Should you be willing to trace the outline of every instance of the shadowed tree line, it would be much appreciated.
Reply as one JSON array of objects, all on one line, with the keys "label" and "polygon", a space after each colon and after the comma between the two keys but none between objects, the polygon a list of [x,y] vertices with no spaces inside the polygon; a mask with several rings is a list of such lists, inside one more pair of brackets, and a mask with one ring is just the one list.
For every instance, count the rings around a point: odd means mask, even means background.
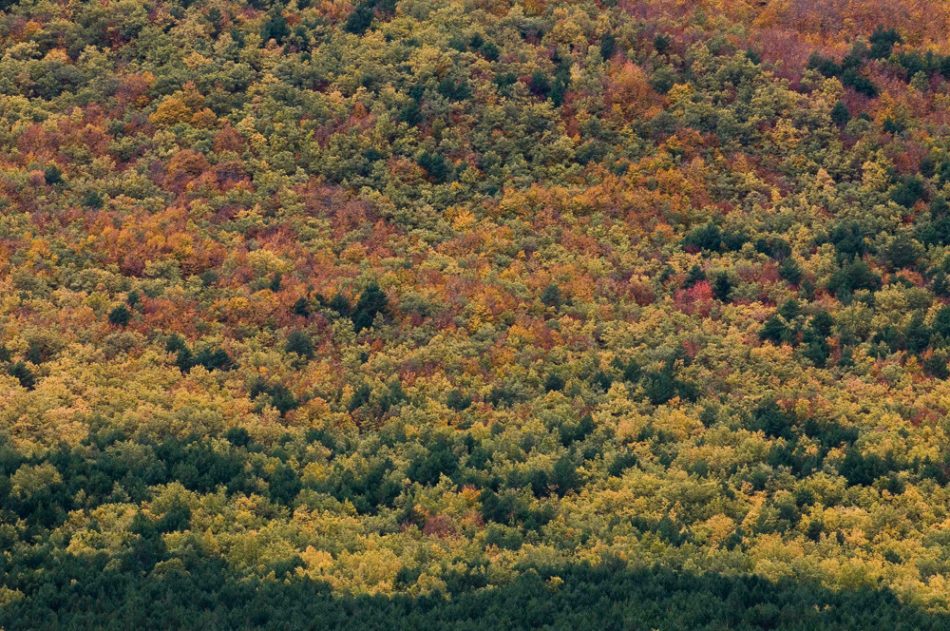
[{"label": "shadowed tree line", "polygon": [[751,576],[695,575],[658,568],[631,570],[615,559],[598,566],[580,565],[526,569],[514,582],[492,588],[480,588],[486,579],[475,570],[460,576],[451,593],[420,597],[333,594],[325,583],[295,576],[289,568],[278,569],[277,579],[240,579],[220,560],[197,556],[172,565],[143,568],[141,552],[129,555],[118,570],[104,557],[81,559],[65,555],[45,558],[39,550],[33,560],[36,565],[21,581],[32,593],[2,609],[0,621],[7,629],[67,628],[128,629],[134,628],[225,629],[263,628],[280,629],[323,628],[372,630],[377,629],[602,629],[606,631],[626,629],[880,629],[916,631],[947,629],[950,617],[927,614],[900,603],[890,591],[867,588],[834,592],[809,583],[785,580],[775,583]]}]

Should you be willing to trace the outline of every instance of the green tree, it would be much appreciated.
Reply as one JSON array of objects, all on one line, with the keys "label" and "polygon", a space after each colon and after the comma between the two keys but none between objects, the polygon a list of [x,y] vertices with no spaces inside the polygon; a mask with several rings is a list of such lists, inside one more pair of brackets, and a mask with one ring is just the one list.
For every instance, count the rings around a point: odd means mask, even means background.
[{"label": "green tree", "polygon": [[109,312],[108,316],[108,320],[111,325],[124,327],[129,324],[131,317],[131,313],[125,305],[118,305]]},{"label": "green tree", "polygon": [[720,272],[715,277],[712,288],[714,297],[718,300],[725,302],[729,301],[733,287],[728,275],[726,272]]},{"label": "green tree", "polygon": [[9,366],[8,370],[8,374],[16,379],[20,384],[20,385],[28,390],[32,390],[35,386],[36,382],[36,377],[30,369],[24,362],[20,361],[21,362],[16,362]]},{"label": "green tree", "polygon": [[372,326],[377,315],[387,316],[389,312],[388,300],[385,294],[376,283],[372,283],[365,288],[359,298],[351,316],[354,326],[355,331],[358,333]]},{"label": "green tree", "polygon": [[288,335],[285,345],[285,352],[290,353],[294,353],[303,358],[309,360],[313,358],[314,354],[314,346],[310,337],[305,331],[295,330]]}]

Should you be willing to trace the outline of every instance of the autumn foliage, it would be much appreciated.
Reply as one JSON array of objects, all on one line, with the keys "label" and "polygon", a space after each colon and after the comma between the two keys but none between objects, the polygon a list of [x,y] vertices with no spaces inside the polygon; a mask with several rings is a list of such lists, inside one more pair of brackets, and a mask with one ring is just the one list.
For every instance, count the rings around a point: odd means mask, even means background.
[{"label": "autumn foliage", "polygon": [[950,3],[941,0],[703,1],[311,0],[0,1],[0,604],[2,628],[947,628],[950,605]]}]

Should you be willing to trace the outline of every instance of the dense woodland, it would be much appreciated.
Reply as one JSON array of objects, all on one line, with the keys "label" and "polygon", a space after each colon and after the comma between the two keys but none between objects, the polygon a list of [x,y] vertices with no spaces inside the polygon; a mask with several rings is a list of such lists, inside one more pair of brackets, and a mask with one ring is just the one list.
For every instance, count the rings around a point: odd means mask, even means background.
[{"label": "dense woodland", "polygon": [[948,629],[950,621],[950,4],[944,0],[91,0],[0,1],[0,628],[181,628]]}]

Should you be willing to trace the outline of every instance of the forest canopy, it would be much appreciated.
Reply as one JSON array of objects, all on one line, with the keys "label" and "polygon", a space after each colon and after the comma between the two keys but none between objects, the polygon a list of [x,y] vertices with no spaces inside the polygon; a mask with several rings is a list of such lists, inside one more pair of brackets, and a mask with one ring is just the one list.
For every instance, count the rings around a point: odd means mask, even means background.
[{"label": "forest canopy", "polygon": [[950,5],[944,0],[576,0],[95,0],[6,0],[0,7],[0,628],[472,628],[947,629],[950,620]]}]

